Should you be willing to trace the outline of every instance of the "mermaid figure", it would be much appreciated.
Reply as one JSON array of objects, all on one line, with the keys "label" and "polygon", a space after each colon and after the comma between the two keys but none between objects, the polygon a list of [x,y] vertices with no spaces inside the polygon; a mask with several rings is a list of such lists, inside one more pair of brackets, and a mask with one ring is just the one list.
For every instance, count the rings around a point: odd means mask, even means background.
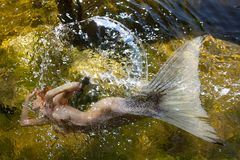
[{"label": "mermaid figure", "polygon": [[[162,67],[155,77],[145,86],[141,90],[138,94],[130,97],[108,97],[98,101],[88,110],[83,112],[69,105],[68,100],[76,91],[83,89],[88,83],[88,79],[86,78],[81,82],[74,82],[68,83],[53,89],[47,88],[43,90],[39,90],[35,89],[30,95],[26,97],[21,116],[21,126],[28,126],[50,124],[55,126],[59,132],[65,132],[69,131],[68,128],[77,128],[81,133],[81,127],[99,124],[117,117],[128,114],[141,116],[152,117],[164,121],[182,129],[206,141],[214,143],[220,143],[220,139],[216,135],[215,130],[209,125],[207,112],[201,107],[200,97],[200,84],[198,72],[199,52],[203,37],[197,37],[176,50],[174,54]],[[35,98],[32,102],[32,109],[39,112],[42,116],[35,119],[28,119],[29,103],[34,96]]]}]

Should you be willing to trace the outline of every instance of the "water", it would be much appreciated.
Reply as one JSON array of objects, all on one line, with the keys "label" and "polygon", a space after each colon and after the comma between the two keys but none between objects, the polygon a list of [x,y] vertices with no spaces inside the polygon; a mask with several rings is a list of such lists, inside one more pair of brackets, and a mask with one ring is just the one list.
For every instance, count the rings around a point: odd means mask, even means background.
[{"label": "water", "polygon": [[[120,23],[114,20],[104,16],[100,17],[99,16],[95,16],[82,21],[74,22],[59,26],[55,28],[55,37],[59,37],[65,43],[69,43],[79,47],[84,46],[88,48],[91,48],[100,54],[104,57],[115,60],[121,63],[123,67],[127,77],[123,80],[116,77],[113,72],[111,72],[101,76],[101,79],[106,79],[114,83],[120,83],[125,84],[127,88],[134,86],[139,81],[143,80],[147,80],[148,71],[147,64],[147,57],[146,53],[142,44],[136,36],[130,30]],[[92,77],[92,75],[84,75],[88,76]]]},{"label": "water", "polygon": [[[10,1],[0,0],[0,83],[0,155],[1,159],[61,159],[197,159],[228,159],[235,160],[240,159],[240,113],[239,109],[240,103],[240,48],[239,43],[240,25],[239,21],[240,15],[239,5],[240,1],[236,0],[214,0],[208,1],[194,0],[146,0],[127,0],[83,1],[81,8],[76,0],[69,2],[60,0],[58,4],[54,0],[46,1],[34,1],[28,0]],[[62,40],[56,32],[57,27],[70,25],[75,20],[83,21],[94,16],[106,16],[118,21],[134,33],[142,42],[147,55],[149,80],[155,75],[159,68],[173,52],[177,48],[183,44],[186,40],[196,36],[208,33],[213,36],[207,36],[201,50],[200,63],[201,97],[202,105],[209,114],[211,124],[216,130],[219,136],[226,141],[226,146],[219,146],[205,142],[177,128],[154,119],[146,118],[140,120],[133,118],[121,118],[125,125],[115,126],[109,129],[110,124],[106,123],[96,132],[72,134],[64,136],[54,132],[50,126],[32,127],[24,128],[20,126],[18,121],[21,110],[21,106],[25,96],[34,88],[46,85],[57,86],[68,81],[78,80],[85,75],[90,75],[94,83],[83,96],[75,97],[71,102],[77,107],[84,110],[93,102],[107,96],[125,96],[131,93],[130,87],[126,87],[126,80],[132,75],[137,79],[146,78],[145,62],[142,69],[137,69],[137,76],[130,73],[135,71],[133,65],[137,66],[146,61],[143,54],[143,60],[138,62],[131,61],[131,56],[121,54],[121,46],[116,58],[109,54],[113,47],[97,42],[95,46],[84,45]],[[64,24],[60,25],[59,11],[61,20]],[[133,47],[130,53],[135,53]],[[131,66],[128,72],[127,64]],[[134,44],[140,50],[142,48]]]},{"label": "water", "polygon": [[[205,33],[209,33],[218,38],[229,40],[239,44],[239,37],[240,35],[239,30],[240,26],[238,19],[240,18],[239,1],[235,0],[228,1],[224,0],[214,0],[210,1],[194,0],[150,0],[146,1],[140,0],[132,0],[124,1],[126,0],[114,1],[113,0],[107,1],[101,1],[97,0],[93,2],[87,1],[83,1],[82,6],[84,9],[81,13],[73,9],[79,7],[79,5],[73,3],[64,9],[61,16],[63,22],[68,22],[74,20],[84,19],[96,15],[106,15],[122,23],[132,30],[138,33],[138,36],[147,41],[155,40],[157,39],[168,40],[173,38],[185,36],[190,34],[197,35]],[[65,14],[70,10],[74,12],[69,16],[73,19],[66,18]],[[59,0],[59,7],[65,4],[60,0]]]}]

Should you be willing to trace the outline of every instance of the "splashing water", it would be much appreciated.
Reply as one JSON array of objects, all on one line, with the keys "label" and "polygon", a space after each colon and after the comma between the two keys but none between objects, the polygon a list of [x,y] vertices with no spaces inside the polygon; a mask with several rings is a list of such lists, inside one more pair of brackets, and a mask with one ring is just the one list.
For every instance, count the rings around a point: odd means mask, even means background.
[{"label": "splashing water", "polygon": [[[114,20],[107,17],[101,17],[97,16],[82,21],[65,24],[61,24],[55,28],[54,33],[57,39],[66,44],[72,43],[73,45],[78,47],[82,45],[83,46],[88,48],[92,48],[102,56],[106,58],[110,58],[120,63],[127,75],[126,79],[120,79],[111,72],[100,73],[99,77],[103,80],[111,81],[109,82],[123,85],[129,88],[138,85],[140,80],[144,81],[148,79],[147,57],[141,42],[130,30],[120,23]],[[92,77],[94,75],[86,75]]]}]

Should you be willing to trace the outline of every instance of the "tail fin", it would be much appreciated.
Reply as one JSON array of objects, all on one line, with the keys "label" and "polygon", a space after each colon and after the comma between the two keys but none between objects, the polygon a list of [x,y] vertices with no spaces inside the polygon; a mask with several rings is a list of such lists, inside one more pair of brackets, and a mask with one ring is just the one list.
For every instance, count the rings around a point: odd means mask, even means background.
[{"label": "tail fin", "polygon": [[[216,136],[215,131],[209,124],[207,119],[208,117],[206,112],[201,106],[200,97],[199,99],[200,91],[200,83],[198,73],[199,52],[202,41],[202,37],[198,37],[187,43],[184,46],[177,50],[173,56],[165,63],[157,75],[147,86],[143,87],[142,91],[142,95],[145,95],[145,97],[156,97],[154,98],[145,98],[145,102],[141,101],[141,103],[145,103],[150,112],[151,116],[157,118],[174,125],[188,132],[209,142],[218,143],[219,138]],[[154,103],[150,102],[150,100],[154,100]]]}]

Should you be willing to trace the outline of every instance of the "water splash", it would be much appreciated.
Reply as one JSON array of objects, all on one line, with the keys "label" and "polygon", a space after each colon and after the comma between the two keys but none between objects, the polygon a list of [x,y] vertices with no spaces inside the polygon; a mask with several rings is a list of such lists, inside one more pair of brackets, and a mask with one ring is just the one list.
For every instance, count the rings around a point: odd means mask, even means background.
[{"label": "water splash", "polygon": [[101,79],[110,81],[111,83],[122,84],[128,88],[134,86],[138,84],[140,80],[144,81],[148,79],[147,56],[142,44],[140,40],[127,28],[119,22],[107,17],[96,16],[82,21],[65,24],[61,24],[55,28],[54,32],[57,38],[66,44],[72,44],[76,47],[83,47],[92,48],[96,52],[100,53],[101,56],[112,59],[120,63],[124,69],[127,74],[127,79],[119,79],[110,72],[108,72],[98,75]]}]

